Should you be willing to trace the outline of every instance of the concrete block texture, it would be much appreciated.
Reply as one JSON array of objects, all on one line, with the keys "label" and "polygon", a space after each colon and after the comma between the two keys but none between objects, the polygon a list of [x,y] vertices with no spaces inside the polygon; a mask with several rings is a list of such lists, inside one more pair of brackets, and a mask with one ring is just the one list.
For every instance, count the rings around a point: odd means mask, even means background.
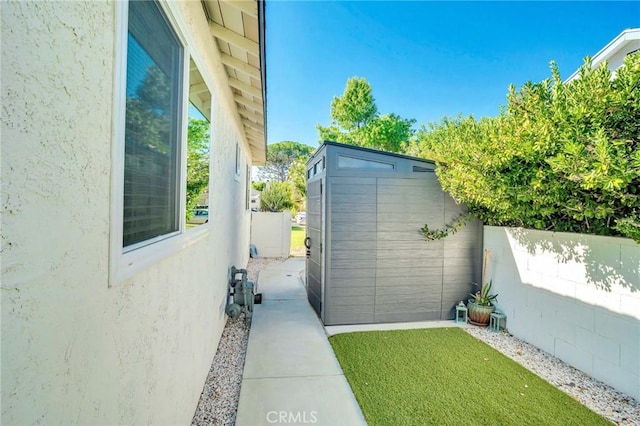
[{"label": "concrete block texture", "polygon": [[252,212],[251,219],[251,244],[255,245],[258,253],[258,257],[288,257],[290,252],[291,238],[291,212],[287,210],[280,212]]},{"label": "concrete block texture", "polygon": [[514,335],[531,343],[636,399],[640,399],[638,375],[640,368],[640,246],[630,239],[485,226],[484,231],[484,247],[492,251],[488,278],[493,280],[493,290],[499,294],[498,305],[508,316],[507,326]]},{"label": "concrete block texture", "polygon": [[558,338],[555,341],[555,350],[554,355],[562,360],[588,374],[593,376],[594,367],[593,354],[585,350],[583,350],[572,344],[566,342]]},{"label": "concrete block texture", "polygon": [[640,376],[637,374],[633,374],[617,365],[608,362],[598,357],[594,357],[593,361],[594,369],[592,376],[606,383],[612,381],[616,383],[616,389],[624,393],[632,396],[640,394]]}]

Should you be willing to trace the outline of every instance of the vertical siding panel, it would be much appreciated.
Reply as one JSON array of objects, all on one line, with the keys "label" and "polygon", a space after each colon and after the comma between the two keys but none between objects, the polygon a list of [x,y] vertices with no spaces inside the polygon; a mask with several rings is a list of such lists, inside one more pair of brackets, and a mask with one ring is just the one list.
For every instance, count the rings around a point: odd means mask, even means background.
[{"label": "vertical siding panel", "polygon": [[[466,210],[443,192],[435,174],[427,172],[417,173],[412,170],[413,164],[425,164],[411,159],[332,144],[327,144],[327,218],[325,312],[325,325],[448,319],[452,317],[452,308],[457,301],[466,299],[471,289],[471,281],[479,280],[481,275],[482,229],[478,223],[471,223],[456,234],[439,241],[426,241],[419,230],[427,223],[431,229],[441,229]],[[349,169],[337,169],[336,158],[341,153],[360,158],[393,163],[395,170]]]}]

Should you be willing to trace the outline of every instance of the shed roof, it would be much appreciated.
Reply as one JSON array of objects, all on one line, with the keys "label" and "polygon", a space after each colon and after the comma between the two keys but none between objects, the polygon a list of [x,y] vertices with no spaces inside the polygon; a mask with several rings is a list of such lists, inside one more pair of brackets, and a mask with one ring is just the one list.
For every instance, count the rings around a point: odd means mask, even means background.
[{"label": "shed roof", "polygon": [[421,162],[435,165],[435,161],[431,160],[415,157],[397,153],[367,148],[355,145],[340,143],[332,141],[324,141],[321,146],[317,148],[315,152],[308,158],[307,164],[311,163],[315,157],[318,152],[325,146],[333,146],[345,148],[363,152],[371,153],[375,154],[384,155],[391,157]]}]

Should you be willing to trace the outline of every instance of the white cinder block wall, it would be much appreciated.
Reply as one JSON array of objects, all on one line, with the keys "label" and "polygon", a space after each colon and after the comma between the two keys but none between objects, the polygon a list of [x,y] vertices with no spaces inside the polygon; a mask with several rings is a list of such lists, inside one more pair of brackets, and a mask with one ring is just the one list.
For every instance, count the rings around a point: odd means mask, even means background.
[{"label": "white cinder block wall", "polygon": [[[1,350],[2,424],[189,424],[193,414],[225,322],[224,308],[229,266],[247,264],[251,213],[245,209],[244,171],[239,181],[234,180],[236,142],[242,141],[222,67],[199,1],[170,3],[171,10],[197,56],[213,96],[210,223],[198,239],[119,284],[109,287],[111,160],[113,118],[116,3],[111,1],[79,1],[71,2],[2,2],[2,150],[1,154],[2,210]],[[240,142],[244,152],[242,170],[250,159],[247,145]]]},{"label": "white cinder block wall", "polygon": [[255,245],[258,253],[258,257],[288,257],[290,252],[291,240],[291,213],[288,209],[282,212],[252,212],[251,244]]},{"label": "white cinder block wall", "polygon": [[592,376],[639,400],[640,396],[640,245],[628,239],[566,233],[559,233],[487,226],[484,230],[484,247],[492,251],[488,277],[493,279],[494,291],[499,294],[497,307],[508,315],[507,327],[512,334],[559,358]]}]

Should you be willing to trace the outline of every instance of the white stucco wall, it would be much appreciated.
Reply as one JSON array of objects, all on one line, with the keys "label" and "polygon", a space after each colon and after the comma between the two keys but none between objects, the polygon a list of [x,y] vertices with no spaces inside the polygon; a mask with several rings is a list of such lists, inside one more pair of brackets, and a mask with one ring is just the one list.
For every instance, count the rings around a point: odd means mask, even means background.
[{"label": "white stucco wall", "polygon": [[222,84],[223,71],[199,1],[172,3],[171,8],[203,65],[213,93],[210,222],[200,240],[110,288],[109,283],[111,164],[114,86],[114,33],[116,3],[94,0],[83,2],[2,2],[2,126],[1,167],[2,198],[1,357],[1,424],[189,424],[225,323],[224,307],[229,267],[247,265],[251,213],[245,209],[244,172],[240,181],[234,181],[236,141],[241,140],[238,119],[233,114],[230,90]]},{"label": "white stucco wall", "polygon": [[494,290],[498,295],[498,308],[508,315],[507,327],[512,334],[567,362],[575,367],[633,397],[640,400],[640,245],[628,239],[566,233],[559,233],[487,226],[484,230],[484,246],[492,252],[488,277],[493,279]]},{"label": "white stucco wall", "polygon": [[251,243],[257,247],[258,257],[288,257],[291,249],[291,213],[288,209],[282,212],[252,212],[251,237]]}]

